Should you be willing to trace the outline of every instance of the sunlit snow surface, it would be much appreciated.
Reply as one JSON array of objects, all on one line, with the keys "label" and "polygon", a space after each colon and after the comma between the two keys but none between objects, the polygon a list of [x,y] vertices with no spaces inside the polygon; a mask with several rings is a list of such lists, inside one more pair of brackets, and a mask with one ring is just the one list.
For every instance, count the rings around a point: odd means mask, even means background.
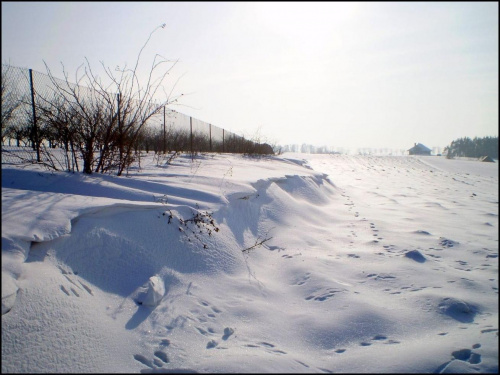
[{"label": "sunlit snow surface", "polygon": [[141,169],[132,169],[127,177],[51,172],[34,166],[22,168],[2,163],[2,372],[465,372],[498,372],[498,164],[433,157],[318,155],[288,154],[262,158],[214,154],[176,158],[171,165],[157,164],[150,155],[141,159]]}]

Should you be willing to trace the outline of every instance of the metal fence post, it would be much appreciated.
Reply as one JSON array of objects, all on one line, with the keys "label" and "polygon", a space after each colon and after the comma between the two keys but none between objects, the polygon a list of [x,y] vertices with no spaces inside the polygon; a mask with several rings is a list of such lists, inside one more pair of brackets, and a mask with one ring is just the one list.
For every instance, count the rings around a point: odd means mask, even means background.
[{"label": "metal fence post", "polygon": [[30,87],[31,92],[32,108],[33,117],[32,138],[37,155],[37,162],[41,162],[40,153],[40,149],[39,145],[38,136],[37,122],[35,106],[34,91],[32,69],[29,69]]},{"label": "metal fence post", "polygon": [[118,128],[119,156],[119,160],[120,164],[122,163],[123,159],[123,142],[121,125],[120,112],[120,93],[117,93],[117,118]]},{"label": "metal fence post", "polygon": [[209,124],[209,132],[210,148],[210,152],[212,152],[212,126],[213,125]]},{"label": "metal fence post", "polygon": [[164,105],[163,116],[163,121],[164,119],[163,126],[163,154],[167,153],[166,152],[166,108]]},{"label": "metal fence post", "polygon": [[191,154],[193,160],[193,137],[192,122],[192,118],[190,115],[190,142]]}]

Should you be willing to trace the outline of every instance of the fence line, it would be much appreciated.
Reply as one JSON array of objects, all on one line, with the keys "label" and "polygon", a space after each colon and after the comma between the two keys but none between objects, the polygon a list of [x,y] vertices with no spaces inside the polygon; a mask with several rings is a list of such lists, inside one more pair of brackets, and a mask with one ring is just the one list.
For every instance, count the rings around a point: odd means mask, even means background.
[{"label": "fence line", "polygon": [[[31,69],[2,64],[2,146],[6,140],[10,146],[12,140],[19,146],[31,145],[36,152],[36,160],[40,163],[40,142],[38,138],[40,133],[40,116],[37,112],[37,101],[43,101],[47,103],[57,100],[57,95],[61,95],[61,90],[57,91],[57,85],[75,90],[80,94],[88,96],[90,102],[98,96],[95,90],[44,74]],[[243,137],[219,127],[169,108],[165,107],[146,121],[146,126],[156,133],[156,137],[160,139],[160,145],[156,144],[151,146],[155,152],[164,152],[171,151],[174,147],[176,151],[196,153],[201,152],[253,153],[256,149],[258,153],[273,154],[272,147],[266,144],[261,144],[247,140]],[[181,143],[182,133],[184,138],[189,138],[188,142]],[[49,148],[54,146],[48,138]],[[147,148],[151,145],[141,145]]]}]

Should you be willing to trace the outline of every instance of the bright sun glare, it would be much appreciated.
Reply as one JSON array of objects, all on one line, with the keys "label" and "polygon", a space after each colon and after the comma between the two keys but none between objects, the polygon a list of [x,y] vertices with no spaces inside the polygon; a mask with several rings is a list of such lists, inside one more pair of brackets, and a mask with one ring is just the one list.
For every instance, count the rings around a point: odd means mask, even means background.
[{"label": "bright sun glare", "polygon": [[314,51],[320,51],[325,48],[332,48],[337,49],[342,47],[342,33],[354,16],[359,13],[359,4],[354,2],[315,3],[317,2],[280,3],[271,2],[269,3],[259,3],[254,13],[258,18],[257,22],[270,33],[284,38],[290,45],[297,46],[306,53],[311,53]]}]

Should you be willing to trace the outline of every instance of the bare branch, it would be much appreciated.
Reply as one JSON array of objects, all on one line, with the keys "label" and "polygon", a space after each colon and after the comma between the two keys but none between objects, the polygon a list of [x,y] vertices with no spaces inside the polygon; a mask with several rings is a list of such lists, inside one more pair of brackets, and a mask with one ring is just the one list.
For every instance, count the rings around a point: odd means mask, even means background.
[{"label": "bare branch", "polygon": [[274,237],[269,237],[259,242],[260,236],[256,241],[256,243],[250,247],[247,248],[242,250],[242,252],[249,252],[250,250],[261,246],[266,242],[272,239]]}]

